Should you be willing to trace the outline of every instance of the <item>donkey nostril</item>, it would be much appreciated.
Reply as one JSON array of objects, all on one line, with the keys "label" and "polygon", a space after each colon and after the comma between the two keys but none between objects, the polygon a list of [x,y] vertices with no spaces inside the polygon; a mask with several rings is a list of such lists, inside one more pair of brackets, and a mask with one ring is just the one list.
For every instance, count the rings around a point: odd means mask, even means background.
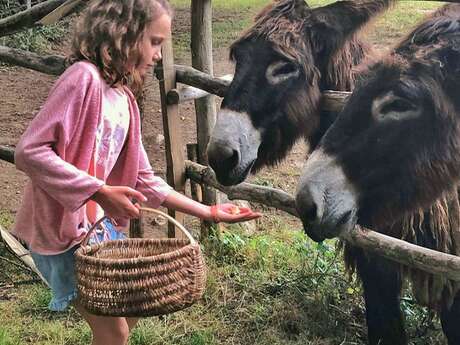
[{"label": "donkey nostril", "polygon": [[296,207],[299,214],[302,220],[307,223],[312,223],[316,221],[318,217],[318,206],[314,199],[310,189],[306,187],[307,188],[302,188],[302,190],[297,193],[296,198]]},{"label": "donkey nostril", "polygon": [[222,161],[223,168],[231,170],[237,166],[239,161],[239,154],[237,150],[232,150],[231,155],[226,158]]},{"label": "donkey nostril", "polygon": [[235,149],[227,145],[215,145],[208,148],[208,159],[211,166],[214,170],[223,171],[227,170],[231,170],[237,166],[239,162],[240,156],[238,150]]},{"label": "donkey nostril", "polygon": [[352,216],[352,212],[350,209],[349,211],[345,212],[339,219],[337,223],[338,228],[339,227],[345,224],[349,221]]},{"label": "donkey nostril", "polygon": [[312,203],[307,210],[305,214],[307,222],[308,221],[314,221],[317,217],[317,205],[314,203]]}]

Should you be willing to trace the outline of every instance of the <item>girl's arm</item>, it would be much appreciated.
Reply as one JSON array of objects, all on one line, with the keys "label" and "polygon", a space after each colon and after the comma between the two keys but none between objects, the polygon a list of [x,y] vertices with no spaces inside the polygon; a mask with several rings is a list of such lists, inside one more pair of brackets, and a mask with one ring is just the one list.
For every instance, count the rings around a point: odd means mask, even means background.
[{"label": "girl's arm", "polygon": [[[143,146],[141,143],[141,151],[138,175],[138,182],[135,189],[147,198],[146,205],[157,209],[160,205],[206,220],[216,222],[226,222],[231,223],[245,221],[257,218],[262,215],[254,212],[247,208],[240,208],[230,203],[211,206],[211,207],[195,201],[182,194],[175,191],[162,179],[154,174]],[[141,202],[141,197],[136,199]]]},{"label": "girl's arm", "polygon": [[98,121],[100,81],[97,74],[84,65],[77,64],[68,68],[55,84],[42,108],[32,121],[18,143],[15,152],[15,161],[17,168],[25,172],[31,179],[33,184],[44,190],[64,207],[73,211],[77,209],[105,183],[91,176],[65,160],[67,151],[70,145],[74,145],[73,150],[77,160],[92,153],[82,148],[93,145],[84,142],[84,136],[79,136],[75,141],[74,134],[76,129],[90,121]]},{"label": "girl's arm", "polygon": [[261,214],[250,210],[249,208],[242,207],[240,208],[233,204],[229,203],[208,206],[195,201],[182,194],[172,190],[165,199],[162,205],[168,208],[174,209],[180,212],[195,216],[199,218],[217,223],[221,222],[232,223],[241,222],[259,218]]},{"label": "girl's arm", "polygon": [[205,220],[212,221],[212,217],[211,210],[210,206],[205,205],[195,201],[191,199],[180,193],[173,190],[168,194],[166,198],[162,204],[162,206],[176,210],[180,212],[188,214]]}]

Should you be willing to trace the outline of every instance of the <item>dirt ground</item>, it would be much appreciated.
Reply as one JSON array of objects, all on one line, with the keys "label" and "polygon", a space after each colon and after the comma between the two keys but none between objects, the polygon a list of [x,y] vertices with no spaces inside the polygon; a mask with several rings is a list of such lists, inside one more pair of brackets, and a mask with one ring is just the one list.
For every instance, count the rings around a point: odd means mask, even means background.
[{"label": "dirt ground", "polygon": [[[14,147],[30,121],[39,110],[56,78],[45,74],[26,69],[13,67],[0,67],[0,145],[6,145]],[[165,177],[165,159],[163,129],[158,83],[154,77],[150,76],[146,79],[143,127],[143,140],[152,165],[156,173],[161,176]],[[20,204],[24,184],[27,180],[27,176],[16,169],[12,164],[0,160],[0,214],[14,216]],[[290,192],[294,190],[296,177],[300,170],[305,152],[303,145],[298,145],[286,161],[277,170],[268,169],[259,174],[256,179],[262,180],[272,186],[282,188]],[[195,142],[196,134],[194,105],[193,101],[180,105],[180,114],[183,125],[182,129],[185,149],[185,143]],[[233,73],[233,64],[227,60],[228,55],[227,48],[214,49],[214,72],[216,76]],[[181,12],[176,12],[174,32],[189,30],[188,16]],[[53,53],[64,54],[67,50],[67,44],[65,43],[54,48]],[[190,65],[190,57],[175,62]],[[221,99],[217,99],[218,105]]]}]

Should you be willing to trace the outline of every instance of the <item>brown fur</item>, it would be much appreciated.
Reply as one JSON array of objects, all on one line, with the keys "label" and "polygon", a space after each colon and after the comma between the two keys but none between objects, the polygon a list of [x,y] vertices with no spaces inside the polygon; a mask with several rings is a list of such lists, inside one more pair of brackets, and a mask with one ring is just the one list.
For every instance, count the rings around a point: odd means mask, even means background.
[{"label": "brown fur", "polygon": [[[314,148],[317,138],[323,134],[318,132],[320,124],[320,104],[321,90],[328,89],[342,91],[349,91],[353,89],[355,82],[355,68],[371,51],[370,47],[360,39],[356,33],[357,29],[351,34],[345,37],[345,41],[336,45],[330,56],[317,56],[317,50],[323,49],[320,42],[325,38],[318,38],[314,28],[328,25],[312,13],[305,5],[304,0],[281,0],[267,6],[255,19],[254,25],[241,36],[231,47],[230,54],[233,60],[233,48],[243,42],[248,42],[254,39],[263,39],[271,42],[274,50],[289,60],[300,64],[306,77],[306,85],[307,93],[297,99],[293,97],[287,102],[285,112],[288,118],[283,122],[289,125],[269,128],[271,141],[268,150],[262,145],[259,154],[259,158],[253,169],[254,172],[265,165],[276,164],[285,157],[297,138],[302,135]],[[365,10],[368,17],[373,17],[373,11],[378,12],[390,5],[392,1],[375,1],[376,6]],[[325,60],[328,64],[320,68],[317,60]],[[361,29],[367,22],[357,27]],[[274,154],[274,148],[279,150]]]}]

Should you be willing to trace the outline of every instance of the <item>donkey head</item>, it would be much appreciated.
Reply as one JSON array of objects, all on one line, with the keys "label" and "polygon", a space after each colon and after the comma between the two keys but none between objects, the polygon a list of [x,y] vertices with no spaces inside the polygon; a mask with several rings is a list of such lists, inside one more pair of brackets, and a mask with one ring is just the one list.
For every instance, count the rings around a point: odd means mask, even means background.
[{"label": "donkey head", "polygon": [[457,93],[460,88],[460,5],[451,5],[445,7],[417,28],[394,51],[388,58],[370,67],[364,83],[356,88],[344,109],[308,160],[297,191],[296,204],[307,232],[315,240],[333,237],[353,228],[357,221],[363,226],[378,227],[388,225],[417,210],[427,208],[445,193],[458,183],[460,175],[460,100]]},{"label": "donkey head", "polygon": [[280,0],[268,7],[257,17],[254,25],[238,40],[231,47],[231,57],[235,62],[235,74],[222,103],[208,148],[209,163],[216,173],[219,182],[225,185],[237,184],[244,180],[251,170],[255,171],[265,165],[272,165],[283,159],[296,140],[302,136],[308,139],[315,134],[320,124],[319,107],[321,91],[325,89],[350,90],[353,84],[352,67],[361,61],[367,48],[353,36],[372,16],[386,8],[391,0],[377,0],[370,3],[339,2],[311,10],[304,0]]}]

